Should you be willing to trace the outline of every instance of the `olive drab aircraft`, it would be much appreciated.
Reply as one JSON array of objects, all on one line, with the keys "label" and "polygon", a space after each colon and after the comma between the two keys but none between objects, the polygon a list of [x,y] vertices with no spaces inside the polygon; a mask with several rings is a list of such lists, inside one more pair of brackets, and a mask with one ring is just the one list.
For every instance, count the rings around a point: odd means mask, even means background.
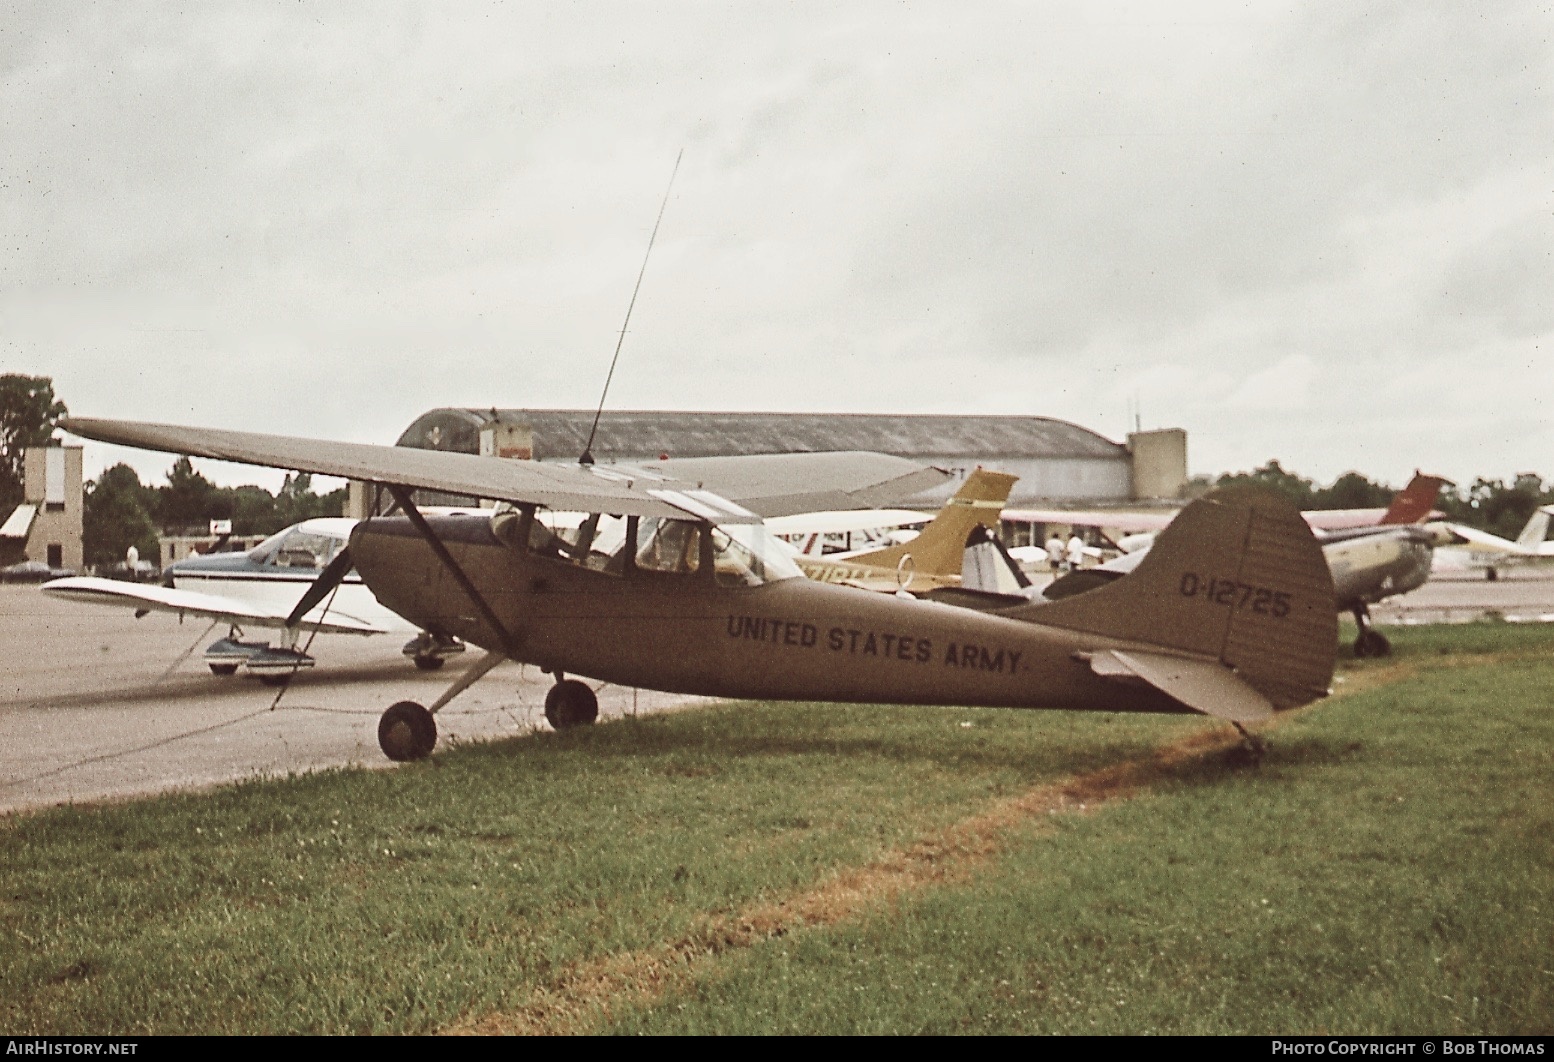
[{"label": "olive drab aircraft", "polygon": [[[382,603],[424,629],[478,645],[486,654],[429,707],[405,700],[388,707],[379,723],[380,746],[392,760],[423,759],[436,745],[435,713],[503,659],[533,663],[556,678],[546,700],[546,717],[558,728],[594,721],[596,696],[578,677],[669,692],[742,698],[1204,714],[1244,726],[1323,697],[1332,679],[1337,639],[1332,577],[1309,527],[1286,501],[1254,489],[1223,489],[1192,503],[1163,531],[1133,576],[1071,600],[979,611],[807,580],[751,510],[787,497],[795,510],[868,505],[872,489],[912,482],[921,466],[878,454],[798,454],[698,460],[695,474],[618,466],[534,464],[463,454],[70,417],[62,426],[85,439],[344,477],[381,484],[397,499],[405,515],[362,520],[347,546],[357,571]],[[414,488],[430,488],[513,503],[490,517],[426,517],[414,505]],[[541,508],[590,512],[574,543],[560,539],[536,517]],[[330,592],[323,577],[309,596]]]}]

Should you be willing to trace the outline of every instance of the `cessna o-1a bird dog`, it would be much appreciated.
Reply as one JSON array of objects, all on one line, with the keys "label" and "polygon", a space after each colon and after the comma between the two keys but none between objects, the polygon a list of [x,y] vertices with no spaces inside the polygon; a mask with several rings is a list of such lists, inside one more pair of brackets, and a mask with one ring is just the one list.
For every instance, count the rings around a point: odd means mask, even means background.
[{"label": "cessna o-1a bird dog", "polygon": [[[534,663],[557,678],[546,701],[546,717],[558,728],[590,722],[598,715],[594,692],[571,675],[671,692],[746,698],[1208,714],[1242,726],[1322,697],[1332,679],[1337,639],[1332,577],[1308,526],[1287,502],[1255,490],[1220,490],[1192,504],[1164,531],[1132,577],[1067,601],[982,612],[806,580],[753,513],[871,505],[874,487],[912,482],[912,463],[878,454],[796,454],[665,462],[672,468],[537,465],[471,455],[71,417],[67,431],[105,442],[346,477],[383,484],[402,505],[404,517],[364,519],[352,532],[348,554],[381,602],[425,629],[472,643],[487,653],[429,707],[399,701],[379,720],[380,745],[395,761],[423,758],[435,747],[435,712],[504,658]],[[517,509],[489,517],[425,518],[413,504],[413,488],[432,488],[512,502]],[[535,518],[539,507],[592,513],[574,544],[560,540]],[[329,593],[323,577],[308,596]]]}]

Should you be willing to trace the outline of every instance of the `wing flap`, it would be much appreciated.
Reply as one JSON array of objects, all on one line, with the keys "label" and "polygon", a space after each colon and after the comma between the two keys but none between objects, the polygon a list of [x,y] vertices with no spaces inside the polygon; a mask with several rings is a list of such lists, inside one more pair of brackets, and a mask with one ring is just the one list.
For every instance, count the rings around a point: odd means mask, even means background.
[{"label": "wing flap", "polygon": [[[43,584],[42,591],[52,596],[84,603],[200,616],[241,625],[283,628],[288,615],[269,611],[219,596],[144,584],[133,584],[98,577],[80,576],[60,579]],[[339,614],[327,614],[323,617],[305,618],[299,627],[324,633],[373,634],[386,633],[384,628]]]},{"label": "wing flap", "polygon": [[1268,699],[1241,679],[1228,667],[1215,661],[1128,650],[1107,650],[1094,653],[1089,660],[1092,671],[1099,677],[1122,680],[1141,680],[1194,710],[1210,716],[1240,723],[1263,721],[1273,717],[1276,710]]}]

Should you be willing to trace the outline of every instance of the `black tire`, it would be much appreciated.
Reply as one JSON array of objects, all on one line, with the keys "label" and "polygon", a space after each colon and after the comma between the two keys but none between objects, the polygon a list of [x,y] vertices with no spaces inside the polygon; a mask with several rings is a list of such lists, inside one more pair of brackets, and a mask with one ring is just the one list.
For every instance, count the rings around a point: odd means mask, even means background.
[{"label": "black tire", "polygon": [[1488,567],[1486,570],[1486,580],[1493,582],[1498,580],[1498,570],[1494,567]]},{"label": "black tire", "polygon": [[585,684],[576,680],[563,680],[551,688],[546,697],[545,717],[554,729],[558,731],[594,723],[598,716],[598,703],[594,692]]},{"label": "black tire", "polygon": [[234,675],[238,668],[238,664],[225,664],[209,663],[209,669],[214,675],[226,677]]},{"label": "black tire", "polygon": [[382,714],[378,729],[378,737],[381,749],[388,758],[396,762],[407,762],[423,759],[430,755],[436,743],[437,730],[434,718],[426,708],[416,702],[402,701],[394,704]]},{"label": "black tire", "polygon": [[1391,651],[1390,641],[1382,634],[1374,630],[1361,632],[1354,644],[1354,653],[1357,658],[1379,658],[1389,656]]},{"label": "black tire", "polygon": [[441,656],[417,655],[412,658],[414,665],[418,670],[427,671],[435,671],[441,669],[446,661]]},{"label": "black tire", "polygon": [[258,675],[259,680],[263,685],[273,688],[283,688],[287,686],[293,677],[293,672],[278,673],[262,674]]}]

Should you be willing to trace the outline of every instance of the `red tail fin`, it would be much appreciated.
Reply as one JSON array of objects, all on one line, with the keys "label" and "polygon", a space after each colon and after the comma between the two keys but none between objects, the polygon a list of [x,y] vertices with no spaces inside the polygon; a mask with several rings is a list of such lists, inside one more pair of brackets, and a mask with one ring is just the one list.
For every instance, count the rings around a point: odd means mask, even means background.
[{"label": "red tail fin", "polygon": [[1443,478],[1416,472],[1409,484],[1395,495],[1380,524],[1389,525],[1414,524],[1425,520],[1434,509],[1440,487],[1452,482]]}]

